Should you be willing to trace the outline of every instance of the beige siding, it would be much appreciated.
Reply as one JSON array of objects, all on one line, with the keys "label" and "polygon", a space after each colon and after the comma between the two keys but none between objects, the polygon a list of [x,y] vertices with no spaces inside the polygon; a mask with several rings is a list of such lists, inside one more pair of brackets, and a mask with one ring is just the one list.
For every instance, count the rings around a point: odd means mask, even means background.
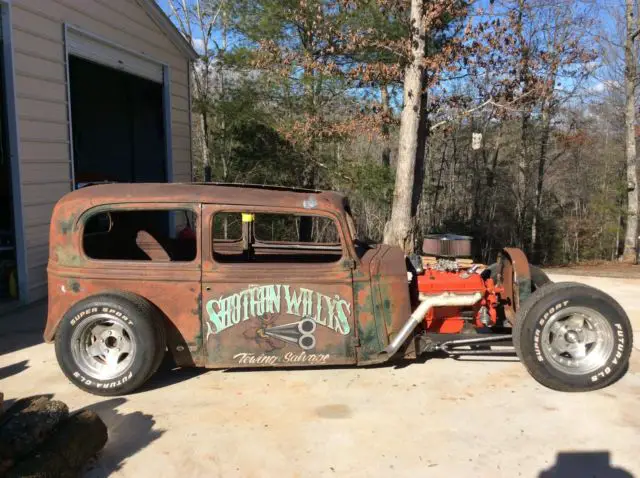
[{"label": "beige siding", "polygon": [[25,226],[27,247],[30,257],[35,247],[44,247],[48,246],[48,238],[49,228],[48,223],[47,225],[43,225]]},{"label": "beige siding", "polygon": [[42,121],[53,121],[58,122],[62,121],[65,125],[67,121],[67,110],[65,101],[55,103],[32,99],[23,98],[20,102],[23,110],[25,113],[20,114],[19,119],[38,119]]},{"label": "beige siding", "polygon": [[31,248],[31,255],[33,267],[46,267],[47,262],[48,258],[48,244],[43,244],[45,245],[35,246]]},{"label": "beige siding", "polygon": [[[52,212],[53,206],[52,204],[37,204],[39,205],[25,206],[25,227],[36,227],[49,224],[50,218]],[[68,185],[68,181],[60,181],[59,184]]]},{"label": "beige siding", "polygon": [[68,161],[61,162],[46,162],[42,163],[26,162],[22,163],[22,173],[25,178],[24,184],[47,184],[52,182],[56,183],[63,182],[70,184],[70,173]]},{"label": "beige siding", "polygon": [[66,122],[62,122],[58,119],[45,121],[38,119],[32,119],[26,120],[22,119],[18,121],[20,133],[23,140],[28,140],[46,142],[62,142],[66,143],[68,138],[68,128]]},{"label": "beige siding", "polygon": [[14,60],[14,64],[16,73],[22,76],[44,78],[50,79],[54,82],[59,83],[65,83],[65,68],[63,63],[59,61],[46,60],[42,58],[27,55],[23,53],[16,53]]},{"label": "beige siding", "polygon": [[46,272],[48,229],[51,212],[56,201],[70,189],[70,166],[63,31],[65,23],[102,38],[114,44],[142,54],[169,66],[171,82],[171,130],[174,181],[191,181],[191,151],[189,121],[188,61],[164,33],[134,0],[13,0],[12,7],[14,62],[15,66],[18,124],[20,139],[20,158],[22,165],[22,192],[29,287],[29,299],[34,300],[46,294]]},{"label": "beige siding", "polygon": [[189,113],[188,111],[172,109],[172,122],[175,124],[189,125]]},{"label": "beige siding", "polygon": [[70,185],[69,181],[51,182],[47,184],[31,184],[27,178],[22,184],[23,198],[23,205],[25,212],[24,223],[30,223],[30,218],[26,216],[28,212],[28,206],[39,205],[50,205],[54,203],[65,194],[70,191]]},{"label": "beige siding", "polygon": [[[22,164],[29,163],[52,163],[69,165],[69,152],[67,144],[50,144],[34,142],[24,142],[20,144],[20,159]],[[31,110],[32,115],[37,113]]]},{"label": "beige siding", "polygon": [[184,85],[177,83],[177,80],[173,80],[175,81],[172,81],[172,92],[176,97],[183,98],[188,98],[188,85]]},{"label": "beige siding", "polygon": [[180,123],[174,121],[172,127],[174,137],[178,136],[179,137],[190,137],[190,127],[188,124],[184,124]]}]

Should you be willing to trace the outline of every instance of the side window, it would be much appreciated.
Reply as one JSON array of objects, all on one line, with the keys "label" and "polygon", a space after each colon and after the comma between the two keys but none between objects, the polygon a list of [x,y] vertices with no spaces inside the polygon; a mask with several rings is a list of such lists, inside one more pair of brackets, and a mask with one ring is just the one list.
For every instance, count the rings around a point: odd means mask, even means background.
[{"label": "side window", "polygon": [[342,256],[342,247],[337,225],[333,219],[322,216],[287,214],[220,212],[213,217],[213,251],[214,259],[219,262],[265,262],[296,263],[304,262],[317,263],[327,263],[339,261]]},{"label": "side window", "polygon": [[242,241],[242,222],[240,213],[224,212],[214,215],[214,225],[213,223],[214,232],[213,237],[219,240],[226,241]]},{"label": "side window", "polygon": [[282,214],[256,214],[254,223],[255,239],[261,242],[294,242],[324,244],[340,244],[337,228],[333,220],[323,216],[305,216]]},{"label": "side window", "polygon": [[153,261],[170,262],[174,261],[183,262],[193,261],[197,256],[196,215],[192,210],[135,210],[127,211],[119,210],[100,212],[89,217],[85,224],[83,236],[83,246],[85,254],[92,259],[106,260]]}]

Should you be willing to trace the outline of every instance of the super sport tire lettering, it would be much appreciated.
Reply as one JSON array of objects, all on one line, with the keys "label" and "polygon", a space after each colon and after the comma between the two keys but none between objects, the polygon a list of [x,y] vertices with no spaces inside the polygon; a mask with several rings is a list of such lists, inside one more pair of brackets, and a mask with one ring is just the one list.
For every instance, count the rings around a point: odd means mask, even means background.
[{"label": "super sport tire lettering", "polygon": [[133,372],[130,371],[129,373],[124,375],[120,378],[116,380],[107,381],[103,381],[93,380],[84,376],[81,372],[77,371],[72,374],[76,378],[85,386],[92,386],[99,389],[101,388],[106,389],[115,388],[120,386],[131,380],[133,376]]},{"label": "super sport tire lettering", "polygon": [[[55,339],[56,357],[61,369],[70,381],[80,388],[90,393],[107,396],[126,394],[140,387],[158,368],[164,356],[166,341],[163,320],[153,306],[143,298],[124,292],[106,292],[82,300],[73,306],[62,318]],[[76,361],[72,348],[71,338],[77,325],[88,320],[99,321],[110,317],[125,322],[130,328],[132,339],[136,343],[135,353],[127,367],[116,376],[109,377],[91,376],[92,369],[84,367]]]},{"label": "super sport tire lettering", "polygon": [[[517,312],[516,319],[513,330],[513,342],[518,356],[534,379],[546,386],[555,390],[572,392],[593,390],[605,387],[619,379],[627,370],[632,347],[632,330],[628,317],[622,308],[613,298],[601,291],[582,284],[569,282],[563,283],[548,284],[537,290],[525,301]],[[604,317],[613,332],[614,343],[610,354],[595,371],[584,374],[568,374],[557,368],[547,360],[541,347],[543,328],[551,316],[564,308],[573,306],[594,310]]]}]

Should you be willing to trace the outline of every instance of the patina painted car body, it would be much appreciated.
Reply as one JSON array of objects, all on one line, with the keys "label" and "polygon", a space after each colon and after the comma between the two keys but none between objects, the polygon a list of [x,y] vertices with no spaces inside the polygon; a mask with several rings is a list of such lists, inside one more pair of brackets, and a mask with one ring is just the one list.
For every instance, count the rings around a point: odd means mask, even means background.
[{"label": "patina painted car body", "polygon": [[[144,298],[160,310],[165,321],[168,348],[178,364],[214,367],[331,364],[363,364],[379,361],[377,354],[389,343],[390,336],[403,325],[410,313],[410,301],[404,257],[399,249],[382,245],[357,253],[345,197],[339,193],[291,190],[275,188],[182,184],[116,184],[91,186],[68,194],[55,207],[51,224],[48,272],[49,301],[45,340],[52,342],[61,318],[79,300],[108,291],[126,291]],[[202,246],[212,244],[212,217],[219,211],[238,211],[244,213],[270,212],[325,216],[335,221],[341,238],[342,258],[332,263],[306,263],[232,264],[215,261],[211,247]],[[83,230],[89,217],[104,211],[165,209],[191,210],[195,214],[196,256],[191,262],[101,260],[91,259],[82,246]],[[269,328],[300,322],[306,316],[314,321],[315,346],[302,348],[264,333]]]},{"label": "patina painted car body", "polygon": [[44,340],[55,343],[57,360],[66,376],[85,391],[105,395],[127,393],[142,385],[158,368],[167,349],[178,366],[198,366],[214,368],[374,364],[399,358],[412,359],[425,352],[481,355],[506,353],[492,348],[496,343],[513,347],[505,352],[516,353],[534,378],[552,389],[567,391],[596,390],[616,381],[626,370],[633,345],[630,321],[618,303],[603,292],[577,283],[552,283],[543,271],[530,265],[522,250],[511,248],[501,250],[493,266],[473,263],[470,237],[451,235],[428,235],[421,256],[406,256],[400,248],[358,241],[347,198],[340,193],[274,187],[201,184],[106,184],[86,187],[63,196],[54,209],[50,229],[48,274],[49,302]]}]

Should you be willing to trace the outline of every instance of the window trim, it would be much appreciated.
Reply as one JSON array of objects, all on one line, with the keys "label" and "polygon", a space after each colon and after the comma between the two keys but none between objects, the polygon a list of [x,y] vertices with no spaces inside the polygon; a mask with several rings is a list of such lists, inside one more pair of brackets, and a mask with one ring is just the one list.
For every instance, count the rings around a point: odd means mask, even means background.
[{"label": "window trim", "polygon": [[[93,207],[84,211],[78,218],[78,228],[76,236],[76,247],[81,253],[83,259],[88,265],[104,267],[106,263],[112,267],[129,266],[137,268],[143,263],[145,267],[160,268],[187,268],[192,269],[201,264],[202,257],[201,252],[202,236],[201,205],[193,203],[117,203],[113,204],[105,204]],[[91,217],[102,212],[145,211],[174,211],[185,210],[193,212],[196,218],[196,228],[194,232],[196,239],[196,253],[194,259],[190,261],[166,261],[114,259],[96,259],[87,255],[84,246],[84,232],[86,224]]]},{"label": "window trim", "polygon": [[289,268],[296,263],[286,262],[271,262],[267,263],[251,262],[223,262],[216,260],[213,248],[213,222],[216,214],[225,213],[242,213],[269,214],[276,214],[302,216],[316,216],[325,217],[333,221],[336,227],[340,241],[341,257],[335,261],[327,262],[319,262],[309,263],[316,267],[326,268],[328,269],[343,268],[346,260],[353,260],[345,238],[345,233],[340,216],[332,211],[318,209],[308,210],[304,210],[282,207],[241,206],[239,205],[223,205],[207,204],[216,208],[211,210],[207,220],[208,226],[208,243],[210,243],[206,249],[210,260],[214,268],[227,268],[241,267],[250,269],[252,268],[268,266],[270,268]]}]

